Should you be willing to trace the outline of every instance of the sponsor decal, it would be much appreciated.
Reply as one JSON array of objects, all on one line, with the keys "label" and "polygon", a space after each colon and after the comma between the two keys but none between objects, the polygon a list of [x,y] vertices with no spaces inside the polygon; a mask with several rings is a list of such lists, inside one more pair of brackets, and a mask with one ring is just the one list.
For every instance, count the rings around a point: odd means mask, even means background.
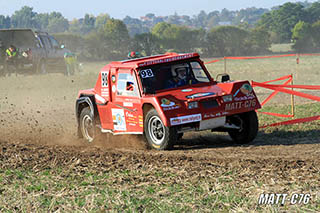
[{"label": "sponsor decal", "polygon": [[111,109],[112,111],[112,117],[114,126],[114,130],[126,131],[126,122],[124,114],[124,110],[122,109]]},{"label": "sponsor decal", "polygon": [[106,71],[102,71],[101,74],[101,87],[108,87],[108,72]]},{"label": "sponsor decal", "polygon": [[125,107],[133,107],[133,103],[129,102],[124,102],[123,105]]},{"label": "sponsor decal", "polygon": [[134,123],[128,122],[128,125],[131,126],[137,126],[137,123]]},{"label": "sponsor decal", "polygon": [[170,118],[170,121],[171,125],[178,125],[188,123],[201,121],[202,119],[202,118],[201,114],[195,114],[191,115],[183,116],[172,118]]},{"label": "sponsor decal", "polygon": [[139,99],[137,99],[125,98],[124,102],[138,103],[140,104],[141,103]]},{"label": "sponsor decal", "polygon": [[139,63],[138,66],[145,66],[161,63],[165,63],[174,61],[179,60],[186,59],[192,57],[194,57],[194,54],[192,53],[188,54],[172,57],[163,59],[154,60],[152,61],[142,62],[144,63]]},{"label": "sponsor decal", "polygon": [[234,97],[236,97],[240,91],[245,95],[249,95],[253,90],[253,89],[250,84],[243,84],[241,88],[237,90],[235,94],[234,93]]},{"label": "sponsor decal", "polygon": [[129,112],[126,112],[126,115],[127,119],[135,119],[138,117]]},{"label": "sponsor decal", "polygon": [[137,116],[136,116],[129,112],[124,113],[126,114],[126,116],[127,122],[129,126],[137,126],[138,122],[137,120]]},{"label": "sponsor decal", "polygon": [[112,87],[112,92],[115,92],[116,90],[116,86],[114,84]]},{"label": "sponsor decal", "polygon": [[165,98],[162,98],[161,101],[161,107],[168,107],[176,105],[175,104],[175,102],[173,102]]},{"label": "sponsor decal", "polygon": [[198,93],[187,96],[186,97],[186,98],[191,99],[202,97],[211,96],[211,95],[215,95],[216,94],[211,92],[208,92],[204,93]]},{"label": "sponsor decal", "polygon": [[111,79],[114,84],[116,81],[116,76],[114,75],[112,75]]},{"label": "sponsor decal", "polygon": [[238,110],[238,109],[247,108],[254,108],[256,105],[257,104],[255,99],[251,100],[250,100],[238,102],[229,103],[225,105],[225,111]]},{"label": "sponsor decal", "polygon": [[219,112],[217,113],[208,113],[204,114],[203,118],[205,119],[208,118],[213,118],[218,117],[225,116],[229,114],[229,112]]},{"label": "sponsor decal", "polygon": [[149,78],[154,77],[154,75],[151,69],[147,69],[145,70],[141,70],[140,72],[140,76],[143,78]]},{"label": "sponsor decal", "polygon": [[165,98],[162,98],[161,101],[161,107],[162,107],[164,111],[172,110],[180,108],[180,105]]},{"label": "sponsor decal", "polygon": [[177,105],[169,107],[163,108],[164,111],[166,111],[178,109],[180,108],[180,105],[177,104]]},{"label": "sponsor decal", "polygon": [[108,87],[106,88],[101,88],[101,96],[105,97],[109,97],[109,88]]},{"label": "sponsor decal", "polygon": [[254,94],[253,96],[252,92],[251,94],[249,94],[245,96],[239,97],[235,97],[234,100],[237,101],[251,100],[256,98]]}]

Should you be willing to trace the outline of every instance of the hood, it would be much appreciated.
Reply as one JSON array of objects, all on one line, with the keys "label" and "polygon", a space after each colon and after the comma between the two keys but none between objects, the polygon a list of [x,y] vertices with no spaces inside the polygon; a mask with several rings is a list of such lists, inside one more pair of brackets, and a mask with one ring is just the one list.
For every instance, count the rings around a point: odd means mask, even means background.
[{"label": "hood", "polygon": [[208,86],[196,87],[182,88],[178,88],[173,90],[162,92],[157,93],[158,98],[159,97],[169,97],[183,101],[192,100],[198,100],[205,99],[213,97],[220,96],[224,95],[225,93],[221,88],[216,85],[206,85]]}]

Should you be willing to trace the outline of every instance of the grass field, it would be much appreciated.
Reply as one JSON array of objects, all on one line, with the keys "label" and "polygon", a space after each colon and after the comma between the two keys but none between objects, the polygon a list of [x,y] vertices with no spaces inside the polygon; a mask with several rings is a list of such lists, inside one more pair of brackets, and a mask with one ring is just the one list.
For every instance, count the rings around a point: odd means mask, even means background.
[{"label": "grass field", "polygon": [[[206,132],[186,135],[181,144],[174,151],[161,152],[143,149],[93,147],[80,143],[75,137],[76,125],[74,114],[74,103],[78,89],[91,88],[95,83],[99,70],[107,63],[84,63],[84,71],[69,78],[60,75],[52,74],[45,76],[22,76],[0,79],[0,131],[2,135],[0,139],[0,202],[0,212],[182,212],[318,212],[320,208],[320,145],[320,120],[308,123],[261,129],[255,141],[243,146],[234,145],[226,135],[221,133],[216,136],[209,136],[210,132]],[[299,59],[301,63],[297,65],[294,57],[277,59],[270,59],[227,61],[227,71],[233,79],[244,79],[262,82],[293,73],[295,84],[320,85],[320,56],[311,56]],[[257,205],[260,193],[286,193],[290,196],[296,193],[311,193],[310,203],[290,205],[289,200],[283,205]],[[296,118],[319,115],[320,109],[319,103],[296,98]],[[290,111],[290,95],[278,94],[273,101],[261,110],[286,114]],[[259,121],[261,125],[288,120],[259,114]],[[222,61],[207,66],[213,76],[223,72],[224,66]],[[271,91],[257,88],[258,99],[263,100]]]}]

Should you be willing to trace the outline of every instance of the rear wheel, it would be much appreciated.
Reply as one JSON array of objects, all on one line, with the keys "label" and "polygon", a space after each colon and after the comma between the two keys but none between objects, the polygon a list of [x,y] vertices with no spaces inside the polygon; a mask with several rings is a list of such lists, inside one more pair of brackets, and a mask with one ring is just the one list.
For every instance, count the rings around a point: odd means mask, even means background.
[{"label": "rear wheel", "polygon": [[242,114],[235,115],[229,118],[229,120],[231,123],[236,125],[240,127],[240,129],[238,130],[229,130],[228,132],[230,136],[234,141],[234,142],[238,144],[242,144],[249,143],[254,140],[257,135],[258,131],[258,125],[259,127],[257,115],[255,111],[249,111],[251,112],[240,113]]},{"label": "rear wheel", "polygon": [[85,141],[89,142],[87,143],[92,143],[96,138],[98,132],[97,131],[94,123],[94,119],[90,109],[89,107],[85,107],[87,108],[83,108],[80,114],[80,119],[79,117],[80,125],[80,130],[81,134]]},{"label": "rear wheel", "polygon": [[147,141],[149,146],[152,148],[159,150],[165,150],[172,149],[172,148],[178,137],[176,130],[172,127],[166,127],[155,109],[151,109],[146,115],[144,122],[144,130]]}]

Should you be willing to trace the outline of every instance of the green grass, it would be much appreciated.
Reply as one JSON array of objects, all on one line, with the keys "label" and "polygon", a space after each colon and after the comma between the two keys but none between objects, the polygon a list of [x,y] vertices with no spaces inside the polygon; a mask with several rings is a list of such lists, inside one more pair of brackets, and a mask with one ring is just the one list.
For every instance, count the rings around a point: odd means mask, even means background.
[{"label": "green grass", "polygon": [[[259,190],[272,190],[272,185],[268,180],[268,176],[277,175],[270,173],[261,174],[261,171],[255,171],[249,167],[247,169],[256,174],[256,186],[242,181],[244,174],[241,167],[230,167],[216,171],[211,168],[201,171],[199,175],[184,173],[177,170],[174,175],[170,174],[174,169],[169,170],[164,167],[157,167],[145,170],[128,170],[124,173],[120,170],[100,171],[91,168],[89,164],[85,172],[76,172],[77,168],[70,166],[46,169],[46,174],[41,171],[35,171],[28,169],[14,169],[8,170],[0,169],[0,177],[2,181],[0,203],[0,211],[5,212],[17,211],[21,212],[40,211],[46,212],[50,211],[77,212],[87,211],[92,212],[102,211],[147,212],[195,212],[251,212],[263,212],[267,210],[278,208],[283,210],[294,211],[302,207],[306,209],[315,210],[320,206],[320,202],[316,197],[316,191],[312,192],[313,198],[311,204],[303,206],[291,205],[287,204],[281,207],[257,205]],[[316,189],[314,183],[320,176],[320,172],[313,174],[312,179],[303,182],[290,185],[290,192],[300,191],[309,192]],[[288,184],[287,180],[282,180],[277,183],[277,187],[281,186],[278,193]],[[206,171],[214,171],[214,175],[204,175]]]},{"label": "green grass", "polygon": [[286,43],[288,44],[272,44],[270,50],[271,51],[275,53],[287,52],[292,51],[292,45],[294,44],[290,43]]}]

